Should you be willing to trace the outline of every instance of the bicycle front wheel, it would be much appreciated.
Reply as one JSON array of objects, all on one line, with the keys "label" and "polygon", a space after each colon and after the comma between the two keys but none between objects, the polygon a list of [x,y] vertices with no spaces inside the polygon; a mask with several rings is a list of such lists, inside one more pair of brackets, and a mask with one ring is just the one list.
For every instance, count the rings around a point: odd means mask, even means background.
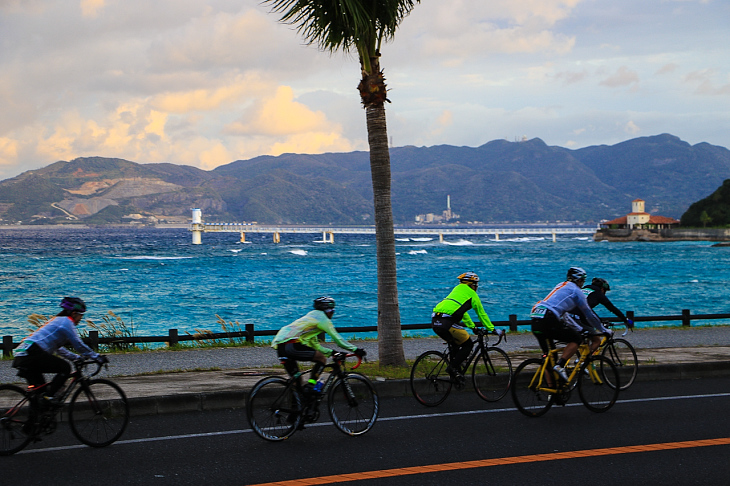
[{"label": "bicycle front wheel", "polygon": [[[632,345],[626,340],[618,338],[610,340],[604,347],[601,354],[612,361],[618,371],[620,380],[620,390],[624,390],[631,386],[635,380],[638,372],[638,360],[636,352]],[[616,384],[612,382],[610,374],[604,377],[610,386],[615,386]]]},{"label": "bicycle front wheel", "polygon": [[411,391],[418,402],[429,407],[437,406],[445,400],[450,392],[452,387],[452,381],[446,370],[448,364],[445,355],[439,352],[433,351],[429,351],[419,356],[416,360],[411,370],[410,381]]},{"label": "bicycle front wheel", "polygon": [[477,356],[472,369],[472,380],[474,388],[479,397],[488,402],[496,402],[503,398],[508,392],[512,378],[512,367],[511,362],[506,352],[497,347],[488,347],[485,353],[481,353]]},{"label": "bicycle front wheel", "polygon": [[31,418],[31,408],[25,392],[19,387],[12,385],[0,385],[0,456],[5,456],[13,454],[23,449],[31,440],[31,429],[33,425]]},{"label": "bicycle front wheel", "polygon": [[540,374],[542,367],[542,359],[533,358],[525,361],[516,368],[513,378],[511,388],[512,399],[520,412],[530,417],[538,417],[543,415],[552,407],[554,400],[554,395],[539,389],[538,385],[540,381]]},{"label": "bicycle front wheel", "polygon": [[129,406],[125,394],[117,384],[105,379],[97,379],[79,383],[80,387],[74,394],[69,406],[69,422],[73,433],[82,443],[94,447],[105,447],[119,439],[127,427],[129,420]]},{"label": "bicycle front wheel", "polygon": [[301,396],[296,390],[294,385],[289,383],[286,379],[279,377],[267,377],[255,384],[250,393],[246,405],[248,421],[253,431],[262,438],[271,441],[279,441],[287,439],[296,431],[302,419],[301,410]]},{"label": "bicycle front wheel", "polygon": [[328,394],[328,404],[329,412],[335,426],[344,433],[353,436],[362,435],[372,428],[377,418],[379,411],[379,402],[377,394],[369,380],[365,377],[356,373],[348,373],[342,378],[337,380],[333,385]]},{"label": "bicycle front wheel", "polygon": [[613,362],[609,359],[603,356],[591,356],[581,365],[578,387],[579,395],[583,403],[589,410],[599,413],[607,411],[613,406],[617,399],[619,392],[619,388],[615,385],[620,385],[620,380],[618,372]]}]

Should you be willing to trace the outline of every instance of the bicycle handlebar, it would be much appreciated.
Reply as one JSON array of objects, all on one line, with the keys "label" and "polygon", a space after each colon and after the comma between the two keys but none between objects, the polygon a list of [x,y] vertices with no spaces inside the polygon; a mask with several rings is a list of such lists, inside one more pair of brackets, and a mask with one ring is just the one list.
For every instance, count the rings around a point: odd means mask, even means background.
[{"label": "bicycle handlebar", "polygon": [[506,332],[498,332],[496,329],[490,332],[485,329],[487,328],[481,327],[477,327],[473,329],[476,335],[483,335],[490,334],[499,336],[498,341],[493,345],[499,345],[503,339],[506,343],[507,339]]},{"label": "bicycle handlebar", "polygon": [[96,370],[92,373],[87,376],[91,377],[95,376],[100,373],[102,368],[107,363],[102,363],[96,360],[90,359],[81,359],[74,362],[77,371],[81,373],[88,365],[92,364],[96,364],[97,366]]},{"label": "bicycle handlebar", "polygon": [[354,353],[334,352],[331,358],[338,363],[343,363],[347,358],[355,356],[358,360],[357,363],[350,369],[357,369],[361,365],[363,357],[362,356],[358,356]]}]

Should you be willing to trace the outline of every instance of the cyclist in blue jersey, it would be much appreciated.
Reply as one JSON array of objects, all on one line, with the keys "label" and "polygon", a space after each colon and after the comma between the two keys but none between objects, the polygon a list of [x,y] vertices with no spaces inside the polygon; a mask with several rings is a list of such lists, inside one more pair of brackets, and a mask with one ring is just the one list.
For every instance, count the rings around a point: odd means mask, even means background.
[{"label": "cyclist in blue jersey", "polygon": [[[553,369],[567,382],[567,376],[564,367],[567,362],[576,352],[582,340],[582,330],[565,319],[572,314],[576,314],[584,321],[600,332],[610,332],[603,327],[600,320],[587,303],[587,299],[581,288],[584,284],[587,276],[586,271],[578,267],[571,267],[567,273],[566,281],[559,284],[543,299],[533,306],[531,313],[532,323],[532,331],[539,343],[544,354],[548,353],[550,349],[549,340],[558,340],[568,343]],[[594,335],[592,345],[596,347],[600,344],[600,338]]]},{"label": "cyclist in blue jersey", "polygon": [[465,328],[474,329],[476,326],[467,312],[472,309],[476,312],[481,326],[492,332],[499,334],[504,334],[504,330],[496,331],[477,294],[479,278],[475,272],[466,272],[457,277],[460,283],[451,291],[447,297],[434,307],[432,314],[432,330],[449,344],[451,360],[447,370],[452,377],[462,381],[463,377],[461,366],[463,361],[469,356],[474,344]]},{"label": "cyclist in blue jersey", "polygon": [[49,400],[53,400],[55,394],[63,385],[71,373],[71,366],[67,360],[76,361],[81,357],[63,347],[69,344],[82,355],[103,364],[109,362],[106,357],[95,352],[81,341],[75,328],[80,322],[86,310],[86,306],[83,300],[75,297],[65,297],[59,305],[63,310],[52,319],[29,336],[22,340],[14,353],[13,367],[19,369],[19,376],[26,378],[29,384],[38,387],[46,383],[43,373],[56,373],[45,394]]},{"label": "cyclist in blue jersey", "polygon": [[326,358],[332,355],[333,350],[321,345],[318,338],[319,334],[324,332],[331,336],[334,341],[339,347],[355,353],[358,357],[366,356],[366,351],[351,344],[341,337],[334,327],[331,319],[335,309],[335,300],[330,297],[318,297],[313,304],[314,310],[279,330],[272,342],[272,347],[277,350],[278,357],[290,376],[293,376],[299,371],[297,361],[301,360],[314,362],[309,381],[303,390],[308,394],[312,390],[326,364]]}]

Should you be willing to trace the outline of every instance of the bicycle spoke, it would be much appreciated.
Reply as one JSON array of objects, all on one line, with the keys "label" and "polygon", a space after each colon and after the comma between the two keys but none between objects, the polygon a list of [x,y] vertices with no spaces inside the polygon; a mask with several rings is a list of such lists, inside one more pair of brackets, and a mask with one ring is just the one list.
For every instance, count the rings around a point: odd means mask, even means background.
[{"label": "bicycle spoke", "polygon": [[[582,366],[580,371],[578,386],[579,395],[581,400],[588,409],[595,412],[605,412],[613,406],[619,394],[619,390],[615,385],[620,383],[618,372],[612,361],[603,356],[591,356]],[[586,374],[584,370],[589,371]]]},{"label": "bicycle spoke", "polygon": [[509,389],[512,378],[512,367],[511,362],[507,354],[499,348],[495,347],[487,348],[486,353],[480,353],[477,357],[472,368],[472,383],[477,394],[486,401],[491,402],[498,401],[506,395]]},{"label": "bicycle spoke", "polygon": [[546,413],[553,404],[554,400],[554,396],[548,392],[542,390],[539,384],[541,380],[540,375],[542,368],[542,360],[538,359],[528,359],[519,365],[515,371],[512,381],[511,388],[512,397],[515,404],[520,412],[530,417],[538,417]]},{"label": "bicycle spoke", "polygon": [[429,351],[418,357],[413,366],[411,372],[410,381],[411,391],[418,402],[426,406],[437,406],[445,400],[450,392],[452,387],[452,380],[446,371],[447,365],[447,360],[443,354],[435,351]]},{"label": "bicycle spoke", "polygon": [[279,377],[269,377],[260,381],[253,387],[247,403],[247,416],[249,423],[256,434],[267,440],[276,441],[284,440],[294,433],[302,420],[301,409],[301,398],[293,386],[289,386],[287,380]]},{"label": "bicycle spoke", "polygon": [[343,432],[349,435],[361,435],[370,430],[376,421],[379,411],[379,404],[378,397],[369,380],[365,377],[356,373],[350,373],[336,381],[330,390],[328,398],[328,403],[330,415],[336,427]]},{"label": "bicycle spoke", "polygon": [[124,432],[129,420],[129,407],[126,397],[120,387],[111,381],[103,379],[96,379],[83,383],[75,393],[69,405],[69,420],[72,432],[82,443],[95,447],[105,447],[116,441]]},{"label": "bicycle spoke", "polygon": [[32,414],[30,404],[26,398],[25,391],[18,387],[13,385],[2,385],[0,388],[0,455],[8,455],[13,454],[21,450],[31,441],[33,425]]}]

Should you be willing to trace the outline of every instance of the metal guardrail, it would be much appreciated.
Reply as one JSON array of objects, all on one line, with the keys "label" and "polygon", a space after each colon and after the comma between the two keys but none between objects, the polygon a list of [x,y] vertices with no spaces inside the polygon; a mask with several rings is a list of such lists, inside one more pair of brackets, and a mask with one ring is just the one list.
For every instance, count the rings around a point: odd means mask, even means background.
[{"label": "metal guardrail", "polygon": [[[256,337],[274,336],[279,330],[256,330],[254,324],[249,323],[244,326],[245,331],[214,333],[200,333],[179,335],[177,329],[169,329],[167,335],[153,336],[109,337],[99,337],[98,331],[90,331],[88,337],[83,340],[93,349],[98,350],[100,345],[140,344],[147,343],[165,343],[169,346],[173,346],[185,341],[227,340],[245,337],[246,342],[254,342]],[[684,309],[680,315],[653,316],[635,316],[633,311],[626,311],[626,317],[636,322],[681,321],[683,327],[691,327],[691,321],[704,320],[730,319],[730,314],[691,314],[690,309]],[[491,321],[496,327],[509,327],[510,331],[516,332],[519,326],[531,325],[531,320],[518,320],[516,315],[510,314],[508,321]],[[377,332],[377,326],[359,326],[355,327],[336,327],[338,333],[356,333]],[[3,357],[11,357],[13,349],[19,345],[13,341],[13,336],[5,335],[2,340],[2,349]],[[421,330],[430,330],[432,324],[405,324],[401,326],[402,331]],[[613,322],[620,322],[619,318],[601,318]]]}]

